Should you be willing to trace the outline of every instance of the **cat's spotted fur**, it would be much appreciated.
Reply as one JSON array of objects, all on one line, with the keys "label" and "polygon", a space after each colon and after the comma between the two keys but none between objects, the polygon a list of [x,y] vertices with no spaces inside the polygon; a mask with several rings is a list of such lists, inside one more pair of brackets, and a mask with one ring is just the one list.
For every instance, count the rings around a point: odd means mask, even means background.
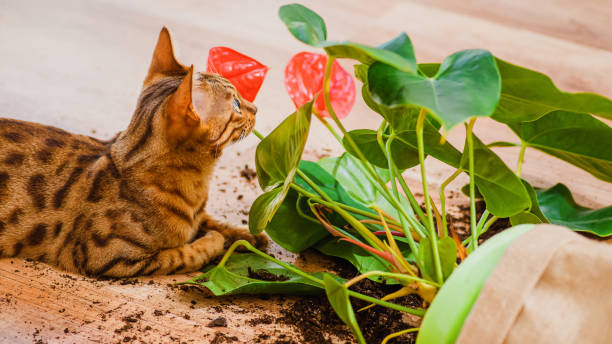
[{"label": "cat's spotted fur", "polygon": [[128,128],[109,141],[103,141],[38,124],[0,118],[0,257],[28,257],[52,264],[66,270],[94,276],[111,276],[118,277],[194,271],[223,252],[225,245],[239,238],[261,245],[268,243],[264,236],[253,237],[247,231],[216,222],[205,213],[209,182],[215,161],[224,147],[250,133],[254,125],[256,108],[250,103],[241,98],[232,84],[218,75],[193,72],[193,67],[185,67],[175,59],[169,32],[164,28],[161,32],[136,110]]}]

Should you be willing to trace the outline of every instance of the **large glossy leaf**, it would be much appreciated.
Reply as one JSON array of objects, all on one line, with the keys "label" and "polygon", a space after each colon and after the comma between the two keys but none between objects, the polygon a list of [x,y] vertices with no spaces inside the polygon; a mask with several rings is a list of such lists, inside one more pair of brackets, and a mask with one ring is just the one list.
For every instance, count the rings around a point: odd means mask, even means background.
[{"label": "large glossy leaf", "polygon": [[463,324],[487,279],[498,263],[509,245],[520,236],[535,227],[532,225],[521,225],[504,231],[487,241],[466,259],[454,272],[439,291],[424,317],[417,339],[417,344],[427,344],[431,343],[448,344],[455,343]]},{"label": "large glossy leaf", "polygon": [[583,113],[589,113],[612,120],[612,100],[593,93],[569,93],[561,91],[557,88],[549,77],[538,72],[514,65],[500,59],[496,59],[502,79],[502,92],[499,104],[492,117],[496,120],[505,123],[533,121],[553,111],[560,110]]},{"label": "large glossy leaf", "polygon": [[[496,154],[485,145],[474,135],[474,157],[475,179],[476,184],[480,193],[484,199],[488,210],[494,215],[502,218],[509,217],[531,208],[531,201],[528,193],[520,178],[515,175]],[[467,141],[466,143],[464,153],[461,159],[461,167],[464,171],[468,171],[469,161],[467,151]]]},{"label": "large glossy leaf", "polygon": [[[291,189],[268,224],[265,228],[267,234],[280,246],[292,252],[298,253],[322,240],[330,235],[322,225],[317,222],[306,203],[306,198],[299,199],[298,193]],[[365,206],[353,199],[336,179],[316,163],[308,161],[301,161],[299,167],[309,178],[333,200],[363,210],[368,210]],[[343,226],[347,223],[338,215],[334,213],[328,216],[329,220],[337,226]],[[314,194],[316,193],[301,177],[296,176],[294,182]],[[303,215],[315,220],[306,219]]]},{"label": "large glossy leaf", "polygon": [[376,61],[379,61],[404,71],[416,73],[416,62],[412,44],[408,36],[404,32],[388,42],[384,43],[378,47],[372,47],[358,43],[347,41],[327,41],[327,32],[325,24],[322,18],[313,11],[299,4],[291,4],[282,6],[279,11],[279,16],[294,37],[304,43],[316,47],[320,47],[324,48],[329,56],[340,58],[351,58],[366,64],[370,64]]},{"label": "large glossy leaf", "polygon": [[534,121],[510,124],[510,126],[523,141],[529,146],[554,156],[570,163],[588,172],[601,180],[612,182],[612,128],[603,122],[590,115],[561,111],[554,111]]},{"label": "large glossy leaf", "polygon": [[316,46],[327,39],[327,32],[325,23],[319,15],[306,7],[299,4],[289,4],[280,7],[279,12],[279,16],[294,37],[302,42],[312,46]]},{"label": "large glossy leaf", "polygon": [[[501,95],[498,105],[491,118],[504,123],[513,123],[534,121],[551,112],[559,110],[581,113],[590,113],[600,117],[612,119],[612,100],[593,93],[570,93],[561,91],[557,88],[549,77],[544,74],[518,66],[496,58],[496,62],[501,76]],[[435,75],[440,65],[431,63],[427,64],[419,64],[419,70],[429,76]]]},{"label": "large glossy leaf", "polygon": [[574,200],[569,189],[564,184],[558,184],[546,190],[541,189],[537,190],[537,197],[539,206],[543,214],[551,223],[568,227],[574,230],[586,232],[602,237],[606,237],[612,235],[612,206],[599,209],[591,209],[578,205]]},{"label": "large glossy leaf", "polygon": [[[529,208],[531,202],[527,191],[519,179],[494,152],[485,145],[474,135],[475,180],[478,191],[486,201],[488,210],[498,217],[509,217]],[[468,171],[467,151],[464,155],[446,141],[441,143],[441,136],[436,130],[424,130],[425,153],[453,167]],[[416,149],[417,145],[416,130],[407,130],[397,135],[397,140]]]},{"label": "large glossy leaf", "polygon": [[[339,157],[327,157],[320,160],[318,164],[336,179],[354,199],[366,205],[374,205],[380,194],[373,183],[364,174],[360,166],[361,162],[346,152]],[[376,172],[381,179],[386,182],[390,180],[389,172],[385,169],[374,167]]]},{"label": "large glossy leaf", "polygon": [[287,190],[282,186],[280,186],[275,189],[264,193],[257,198],[251,206],[249,213],[249,229],[252,234],[257,234],[262,232],[267,226],[278,210],[286,195]]},{"label": "large glossy leaf", "polygon": [[[299,275],[271,261],[252,253],[236,253],[231,256],[223,267],[215,266],[201,275],[185,283],[203,286],[207,288],[217,296],[243,294],[273,294],[308,295],[319,294],[323,292],[323,286]],[[262,271],[268,274],[279,277],[277,281],[266,281],[249,277],[249,269],[257,275]],[[311,275],[321,279],[325,273],[317,273]]]},{"label": "large glossy leaf", "polygon": [[329,301],[339,318],[349,327],[358,340],[360,344],[366,344],[365,340],[357,322],[352,306],[350,302],[347,287],[329,275],[325,275],[323,278],[326,293]]},{"label": "large glossy leaf", "polygon": [[309,132],[312,107],[312,101],[305,104],[287,118],[257,145],[255,160],[259,183],[265,193],[258,197],[253,204],[249,213],[249,229],[251,233],[256,234],[264,230],[280,206],[288,191],[294,176],[304,148]]},{"label": "large glossy leaf", "polygon": [[[377,135],[376,131],[369,129],[356,129],[347,133],[353,140],[368,162],[380,168],[384,168],[388,167],[387,160],[377,141]],[[346,137],[343,137],[343,144],[347,152],[356,157],[359,155],[353,150]],[[417,158],[417,164],[418,162],[418,156]]]},{"label": "large glossy leaf", "polygon": [[298,194],[295,190],[290,190],[271,220],[265,228],[266,232],[274,242],[287,250],[291,252],[298,253],[310,247],[329,235],[326,229],[321,225],[301,216],[297,209],[300,207],[301,211],[312,216],[307,208],[302,202],[298,203]]},{"label": "large glossy leaf", "polygon": [[[342,185],[329,173],[315,162],[309,161],[301,161],[299,165],[300,170],[303,172],[327,194],[332,200],[367,211],[367,208],[362,204],[354,200],[347,192]],[[294,181],[304,188],[315,194],[317,192],[309,186],[303,179],[297,176]]]},{"label": "large glossy leaf", "polygon": [[328,41],[318,45],[325,49],[329,56],[337,58],[351,58],[365,64],[369,65],[375,62],[381,62],[403,71],[410,73],[416,73],[417,67],[416,61],[412,44],[409,38],[405,33],[401,34],[389,41],[377,47],[372,47],[361,44],[348,41]]},{"label": "large glossy leaf", "polygon": [[[441,161],[454,167],[459,168],[461,159],[461,152],[459,151],[447,141],[444,141],[441,136],[433,127],[426,124],[424,128],[423,136],[424,148],[425,154],[433,157]],[[416,130],[405,130],[396,134],[396,140],[407,146],[408,146],[415,150],[417,149],[417,141]]]},{"label": "large glossy leaf", "polygon": [[[447,280],[452,273],[455,267],[457,255],[457,247],[453,239],[448,236],[438,239],[437,243],[441,266],[443,279]],[[424,236],[421,240],[417,257],[420,261],[420,265],[423,266],[423,270],[421,271],[423,278],[433,281],[435,281],[436,277],[434,261],[430,238]]]},{"label": "large glossy leaf", "polygon": [[526,180],[522,179],[522,181],[529,195],[531,201],[531,205],[530,209],[524,211],[511,217],[510,216],[510,221],[513,226],[524,224],[530,224],[547,223],[549,222],[541,211],[538,204],[537,195],[535,190]]},{"label": "large glossy leaf", "polygon": [[[369,208],[378,207],[394,218],[399,219],[400,213],[396,207],[391,204],[379,190],[375,181],[373,181],[364,174],[365,167],[360,167],[361,162],[351,154],[345,153],[340,157],[328,157],[320,160],[318,164],[334,177],[344,188],[352,198]],[[390,181],[390,175],[388,169],[377,167],[375,164],[374,169],[378,176],[385,182]],[[402,197],[400,203],[406,214],[412,214],[413,212],[410,204],[406,199]],[[395,161],[404,161],[403,151],[398,150],[393,154]],[[370,151],[359,142],[356,143],[366,150],[365,156],[369,156]]]},{"label": "large glossy leaf", "polygon": [[309,133],[312,108],[312,102],[308,102],[301,106],[296,112],[289,116],[258,144],[255,156],[255,161],[259,184],[264,191],[269,191],[292,180],[301,157]]},{"label": "large glossy leaf", "polygon": [[476,116],[490,116],[496,107],[499,99],[501,86],[500,76],[493,56],[487,50],[464,50],[451,55],[445,59],[434,77],[404,72],[384,63],[376,63],[371,66],[368,73],[368,83],[370,92],[375,101],[390,107],[396,106],[415,105],[426,107],[434,117],[449,130],[456,125]]},{"label": "large glossy leaf", "polygon": [[[354,141],[369,162],[380,168],[388,169],[388,162],[385,154],[378,143],[377,138],[377,132],[369,129],[357,129],[347,133]],[[417,149],[398,140],[394,140],[391,145],[391,153],[393,160],[400,171],[418,165],[418,153]],[[353,156],[357,156],[356,152],[352,149],[345,136],[343,140],[343,144],[346,150]]]}]

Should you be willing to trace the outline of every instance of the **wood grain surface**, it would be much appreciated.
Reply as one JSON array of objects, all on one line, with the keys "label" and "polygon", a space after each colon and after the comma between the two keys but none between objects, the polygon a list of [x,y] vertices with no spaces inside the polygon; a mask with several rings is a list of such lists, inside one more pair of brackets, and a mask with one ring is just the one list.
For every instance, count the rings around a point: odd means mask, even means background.
[{"label": "wood grain surface", "polygon": [[[257,129],[266,134],[295,109],[283,87],[284,66],[294,53],[312,49],[294,40],[276,16],[282,1],[196,1],[94,0],[18,1],[0,0],[0,116],[45,123],[79,133],[108,138],[128,125],[161,26],[170,28],[180,61],[204,70],[208,48],[221,45],[232,47],[263,62],[271,69],[255,103],[259,107]],[[484,47],[503,59],[547,73],[563,91],[593,91],[612,98],[612,34],[610,28],[612,2],[601,0],[545,0],[536,2],[524,0],[421,0],[411,1],[389,0],[316,0],[303,2],[326,19],[329,39],[349,39],[372,45],[383,42],[404,30],[411,36],[420,62],[436,62],[457,50]],[[298,343],[301,339],[292,326],[280,324],[248,325],[248,321],[266,314],[278,315],[279,309],[294,299],[275,297],[266,300],[253,297],[214,298],[200,291],[167,286],[188,277],[179,275],[144,279],[125,285],[118,281],[95,281],[57,271],[43,264],[3,258],[0,262],[0,343],[48,342],[52,343],[117,342],[121,341],[211,343],[217,337],[235,337],[235,343],[274,342],[282,333]],[[240,171],[246,164],[252,168],[256,138],[251,137],[226,151],[217,172],[208,211],[238,225],[246,219],[250,205],[260,192],[255,182],[240,177]],[[587,206],[612,205],[612,187],[578,169],[540,153],[528,149],[523,173],[535,186],[546,187],[561,181],[570,187],[579,202]],[[309,159],[336,152],[339,148],[319,123],[314,123],[307,150]],[[509,130],[492,120],[479,120],[475,131],[484,141],[515,140]],[[379,119],[358,99],[352,114],[345,121],[347,128],[376,127]],[[453,172],[432,160],[427,162],[433,188]],[[310,258],[307,263],[272,246],[272,252],[311,270],[325,269],[325,265]],[[504,160],[513,168],[518,151],[512,147],[497,150]],[[220,315],[228,319],[228,327],[208,328],[207,323]],[[464,137],[461,129],[450,132],[449,140],[461,148]],[[418,190],[418,170],[408,170],[406,176]],[[462,178],[450,185],[456,190],[468,179]],[[263,333],[272,334],[267,340],[259,337]],[[341,61],[347,69],[352,67],[349,61]]]}]

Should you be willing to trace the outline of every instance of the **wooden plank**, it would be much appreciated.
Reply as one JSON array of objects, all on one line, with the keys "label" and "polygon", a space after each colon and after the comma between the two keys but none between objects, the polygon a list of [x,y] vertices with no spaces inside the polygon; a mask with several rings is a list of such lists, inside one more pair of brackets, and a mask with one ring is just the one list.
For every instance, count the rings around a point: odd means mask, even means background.
[{"label": "wooden plank", "polygon": [[541,0],[536,5],[533,1],[525,0],[506,1],[502,0],[473,0],[459,1],[437,0],[412,0],[421,4],[435,6],[445,10],[466,14],[470,16],[498,23],[521,30],[528,30],[576,43],[610,51],[612,50],[612,35],[610,35],[610,18],[612,18],[612,8],[607,0],[574,1],[570,0]]}]

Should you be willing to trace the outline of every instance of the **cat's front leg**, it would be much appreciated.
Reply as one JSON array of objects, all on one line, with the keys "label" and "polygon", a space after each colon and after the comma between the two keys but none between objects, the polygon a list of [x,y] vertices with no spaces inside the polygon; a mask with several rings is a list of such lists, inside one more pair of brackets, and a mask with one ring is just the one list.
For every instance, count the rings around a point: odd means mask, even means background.
[{"label": "cat's front leg", "polygon": [[199,237],[211,230],[219,232],[226,238],[226,247],[238,240],[245,240],[260,249],[264,249],[268,247],[269,242],[268,237],[264,234],[252,235],[247,228],[239,228],[223,223],[212,218],[205,214],[200,223],[198,237]]},{"label": "cat's front leg", "polygon": [[216,258],[224,253],[225,237],[216,231],[208,231],[205,235],[192,242],[178,247],[161,250],[153,254],[140,258],[133,258],[129,259],[121,256],[114,257],[110,254],[103,255],[107,261],[97,272],[89,272],[90,275],[110,277],[131,277],[147,275],[167,275],[179,273],[186,273],[196,271]]}]

